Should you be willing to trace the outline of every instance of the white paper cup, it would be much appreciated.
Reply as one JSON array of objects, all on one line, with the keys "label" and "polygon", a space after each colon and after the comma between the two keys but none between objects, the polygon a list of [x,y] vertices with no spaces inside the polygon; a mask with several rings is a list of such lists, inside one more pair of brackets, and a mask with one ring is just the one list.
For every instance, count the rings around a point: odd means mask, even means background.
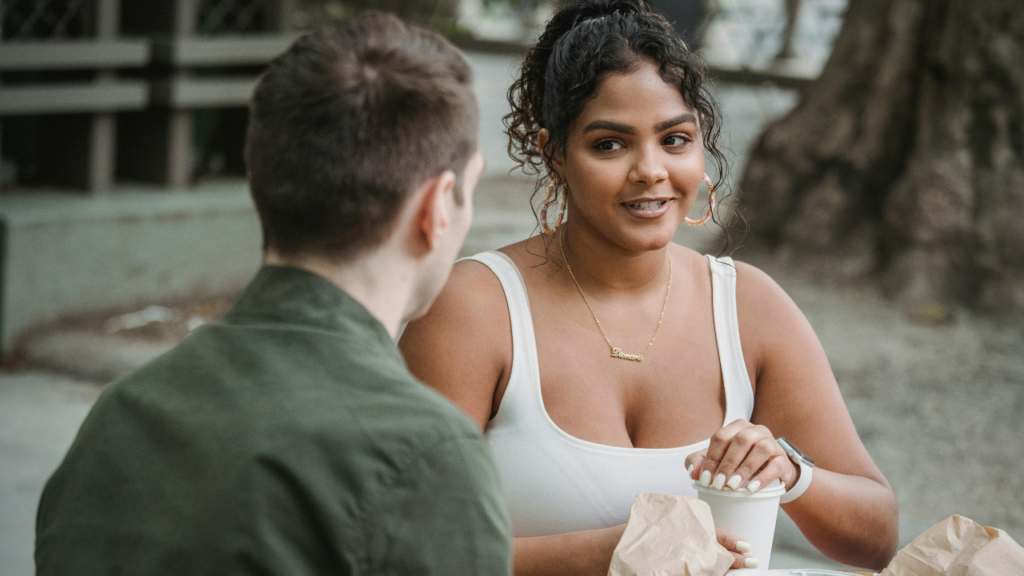
[{"label": "white paper cup", "polygon": [[742,540],[751,544],[752,548],[749,554],[758,560],[760,569],[766,570],[769,566],[780,499],[785,493],[785,486],[777,481],[754,493],[745,490],[737,491],[729,489],[717,490],[694,483],[699,499],[707,503],[710,507],[716,528],[731,532]]}]

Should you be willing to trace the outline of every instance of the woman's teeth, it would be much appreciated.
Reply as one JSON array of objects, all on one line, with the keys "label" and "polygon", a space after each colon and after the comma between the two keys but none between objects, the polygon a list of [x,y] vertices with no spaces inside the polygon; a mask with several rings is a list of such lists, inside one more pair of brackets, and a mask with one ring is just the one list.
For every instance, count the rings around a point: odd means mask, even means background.
[{"label": "woman's teeth", "polygon": [[638,210],[655,210],[659,208],[664,205],[668,201],[652,201],[648,202],[640,202],[627,204],[632,208]]}]

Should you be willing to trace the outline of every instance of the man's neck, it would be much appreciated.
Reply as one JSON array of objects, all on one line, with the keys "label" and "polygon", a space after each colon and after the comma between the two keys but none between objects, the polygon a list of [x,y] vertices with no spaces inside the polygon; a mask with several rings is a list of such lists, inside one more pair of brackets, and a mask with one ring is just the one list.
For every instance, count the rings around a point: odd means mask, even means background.
[{"label": "man's neck", "polygon": [[379,251],[361,258],[340,264],[318,256],[306,256],[284,257],[269,251],[264,256],[264,264],[295,267],[314,273],[330,281],[360,303],[384,326],[391,338],[395,339],[410,303],[415,288],[412,281],[414,274],[395,263],[396,258],[387,258]]}]

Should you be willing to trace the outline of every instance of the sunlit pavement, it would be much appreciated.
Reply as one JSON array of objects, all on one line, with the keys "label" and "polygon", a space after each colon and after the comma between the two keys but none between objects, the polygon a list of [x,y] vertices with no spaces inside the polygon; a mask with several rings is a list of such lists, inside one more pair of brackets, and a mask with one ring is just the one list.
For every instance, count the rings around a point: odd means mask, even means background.
[{"label": "sunlit pavement", "polygon": [[60,375],[34,372],[0,372],[0,574],[7,576],[26,576],[35,573],[32,559],[35,514],[40,494],[45,481],[57,466],[71,443],[81,423],[101,389],[98,385]]}]

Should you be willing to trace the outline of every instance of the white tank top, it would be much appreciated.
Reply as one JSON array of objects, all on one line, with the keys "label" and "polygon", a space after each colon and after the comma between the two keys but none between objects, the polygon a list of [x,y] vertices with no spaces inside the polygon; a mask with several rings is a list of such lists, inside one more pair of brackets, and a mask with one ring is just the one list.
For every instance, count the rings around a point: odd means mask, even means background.
[{"label": "white tank top", "polygon": [[[504,499],[511,516],[515,537],[544,535],[602,528],[625,523],[636,495],[645,493],[697,495],[685,471],[685,456],[709,446],[709,439],[687,446],[662,449],[617,447],[582,440],[563,431],[550,418],[543,403],[534,328],[526,286],[518,269],[509,257],[499,252],[484,252],[468,258],[487,265],[501,282],[508,305],[512,329],[513,357],[509,382],[496,415],[488,424],[485,432],[498,467]],[[735,304],[735,269],[730,258],[707,257],[712,275],[714,324],[726,396],[726,415],[723,424],[739,419],[750,419],[755,401],[740,343]]]}]

